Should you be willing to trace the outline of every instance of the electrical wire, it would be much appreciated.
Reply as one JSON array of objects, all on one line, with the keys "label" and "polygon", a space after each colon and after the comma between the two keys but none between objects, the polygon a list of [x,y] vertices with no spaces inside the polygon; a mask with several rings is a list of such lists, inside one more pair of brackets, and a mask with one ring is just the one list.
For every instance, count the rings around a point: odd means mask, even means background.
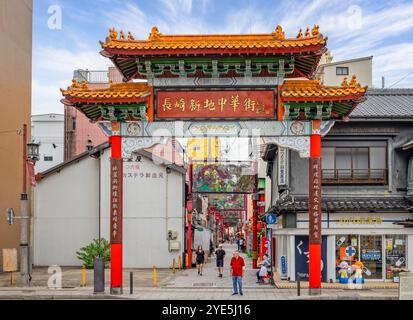
[{"label": "electrical wire", "polygon": [[391,85],[386,88],[390,88],[397,84],[408,77],[413,74],[413,71],[409,73],[408,74],[397,81]]}]

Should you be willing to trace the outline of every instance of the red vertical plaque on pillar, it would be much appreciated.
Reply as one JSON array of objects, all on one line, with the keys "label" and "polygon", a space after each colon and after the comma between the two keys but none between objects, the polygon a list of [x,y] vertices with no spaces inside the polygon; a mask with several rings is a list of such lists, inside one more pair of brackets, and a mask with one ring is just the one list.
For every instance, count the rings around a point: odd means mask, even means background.
[{"label": "red vertical plaque on pillar", "polygon": [[309,172],[310,176],[309,183],[310,181],[309,204],[309,243],[321,243],[321,160],[318,156],[314,158],[310,158],[310,168]]},{"label": "red vertical plaque on pillar", "polygon": [[122,158],[111,158],[111,182],[110,207],[111,205],[110,213],[110,217],[111,221],[110,226],[110,243],[122,243],[122,231],[123,209],[123,185],[122,181],[123,171]]}]

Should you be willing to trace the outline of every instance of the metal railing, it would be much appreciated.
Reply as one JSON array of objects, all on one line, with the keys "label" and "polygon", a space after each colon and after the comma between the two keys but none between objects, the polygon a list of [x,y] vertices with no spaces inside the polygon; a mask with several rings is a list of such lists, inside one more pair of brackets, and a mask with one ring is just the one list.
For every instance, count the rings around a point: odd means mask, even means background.
[{"label": "metal railing", "polygon": [[85,80],[88,83],[108,83],[109,81],[109,74],[108,70],[104,71],[98,71],[80,70],[76,70],[75,69],[73,79],[80,83]]},{"label": "metal railing", "polygon": [[378,184],[383,185],[387,184],[387,169],[322,169],[322,184],[326,185],[347,184]]}]

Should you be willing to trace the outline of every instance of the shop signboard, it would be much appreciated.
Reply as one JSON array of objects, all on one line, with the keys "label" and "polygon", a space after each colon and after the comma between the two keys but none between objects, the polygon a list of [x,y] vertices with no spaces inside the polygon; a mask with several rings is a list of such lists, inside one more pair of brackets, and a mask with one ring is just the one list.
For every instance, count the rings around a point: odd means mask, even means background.
[{"label": "shop signboard", "polygon": [[[309,279],[309,236],[295,236],[295,268],[297,277],[300,277],[300,279],[305,281]],[[321,263],[322,273],[322,281],[325,282],[327,281],[327,237],[322,235],[321,249],[322,259]]]},{"label": "shop signboard", "polygon": [[362,250],[362,254],[361,255],[362,261],[380,261],[381,259],[382,254],[381,250],[371,249],[364,249],[366,250]]},{"label": "shop signboard", "polygon": [[280,257],[281,263],[281,279],[287,279],[288,275],[287,270],[287,259],[285,255],[283,255]]}]

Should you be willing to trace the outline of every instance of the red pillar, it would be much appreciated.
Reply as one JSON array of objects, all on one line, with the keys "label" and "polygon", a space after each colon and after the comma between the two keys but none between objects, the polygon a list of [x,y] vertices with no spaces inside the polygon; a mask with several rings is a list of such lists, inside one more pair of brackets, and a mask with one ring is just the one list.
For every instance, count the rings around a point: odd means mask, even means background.
[{"label": "red pillar", "polygon": [[[258,207],[258,216],[260,217],[264,214],[265,206],[264,206],[261,204],[265,203],[265,194],[261,193],[259,195],[259,200],[260,204]],[[262,261],[265,249],[264,244],[265,246],[265,241],[267,241],[262,236],[260,239],[260,245],[259,256],[261,260]],[[263,190],[260,190],[260,192],[263,192]]]},{"label": "red pillar", "polygon": [[257,263],[258,257],[258,239],[257,235],[258,213],[258,203],[257,203],[259,198],[258,191],[258,167],[257,162],[254,162],[253,165],[255,177],[255,193],[251,196],[253,196],[252,202],[253,200],[253,205],[252,226],[252,265],[253,269],[259,268],[258,267]]},{"label": "red pillar", "polygon": [[312,120],[312,133],[310,139],[309,179],[309,284],[310,294],[315,295],[321,294],[321,214],[321,139],[320,120]]},{"label": "red pillar", "polygon": [[109,139],[111,146],[111,184],[110,197],[111,201],[110,216],[110,245],[111,249],[110,251],[111,259],[110,264],[111,268],[110,273],[111,277],[110,290],[110,294],[122,294],[123,292],[122,278],[123,264],[122,246],[123,230],[123,173],[122,150],[120,131],[120,122],[112,122],[112,135]]},{"label": "red pillar", "polygon": [[258,253],[258,249],[257,228],[258,216],[257,201],[256,196],[254,193],[253,206],[252,227],[252,266],[255,270],[258,266],[257,265]]},{"label": "red pillar", "polygon": [[190,211],[188,209],[187,218],[187,235],[188,239],[187,243],[188,247],[187,252],[187,266],[189,270],[192,266],[192,249],[191,251],[192,245],[192,215]]}]

